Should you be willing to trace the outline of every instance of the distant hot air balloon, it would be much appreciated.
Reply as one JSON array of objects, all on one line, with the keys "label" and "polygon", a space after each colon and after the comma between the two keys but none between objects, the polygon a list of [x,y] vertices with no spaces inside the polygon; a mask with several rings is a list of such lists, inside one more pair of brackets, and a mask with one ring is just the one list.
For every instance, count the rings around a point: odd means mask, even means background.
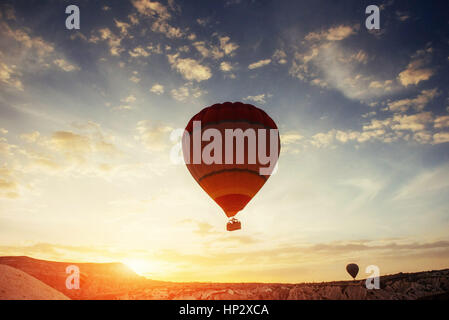
[{"label": "distant hot air balloon", "polygon": [[351,263],[352,264],[348,264],[346,267],[347,272],[355,279],[359,271],[359,268],[357,264]]},{"label": "distant hot air balloon", "polygon": [[[249,104],[225,102],[221,104],[215,104],[205,108],[193,117],[188,123],[185,131],[190,139],[183,139],[183,152],[187,167],[193,177],[210,197],[221,207],[228,218],[227,231],[239,230],[242,224],[234,217],[238,212],[244,209],[247,204],[263,186],[270,175],[260,174],[260,169],[268,166],[266,161],[260,161],[258,156],[260,150],[268,157],[275,147],[276,162],[280,151],[280,141],[276,123],[262,110]],[[237,148],[236,142],[231,148],[226,148],[226,129],[236,130],[241,129],[244,133],[248,129],[253,129],[256,134],[255,149],[250,146],[250,137],[245,137],[242,149]],[[222,140],[219,148],[210,153],[213,158],[222,162],[210,161],[198,157],[211,151],[211,144],[215,142],[217,132],[221,134]],[[195,139],[199,139],[201,134],[202,139],[195,151]],[[230,151],[232,155],[232,163],[226,160]],[[238,161],[238,153],[245,156]],[[258,135],[259,130],[264,132],[265,136]],[[198,131],[199,122],[201,126]],[[261,139],[265,137],[265,142]],[[272,163],[273,167],[276,163]]]}]

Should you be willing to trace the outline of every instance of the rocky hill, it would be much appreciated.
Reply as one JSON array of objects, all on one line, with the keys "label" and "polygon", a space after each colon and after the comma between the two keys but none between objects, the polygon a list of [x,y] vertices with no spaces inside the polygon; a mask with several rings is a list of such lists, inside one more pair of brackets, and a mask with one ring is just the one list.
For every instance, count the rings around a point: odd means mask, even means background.
[{"label": "rocky hill", "polygon": [[53,288],[24,272],[6,265],[0,265],[0,300],[68,300],[69,298]]},{"label": "rocky hill", "polygon": [[283,284],[260,284],[256,283],[226,284],[198,283],[173,283],[168,286],[149,288],[129,292],[129,299],[180,299],[195,300],[199,299],[206,300],[312,300],[403,300],[430,299],[449,299],[449,269],[445,270],[383,276],[380,280],[381,288],[377,290],[368,290],[365,286],[365,280],[359,281],[348,281],[321,283]]},{"label": "rocky hill", "polygon": [[[101,264],[93,263],[69,263],[45,261],[24,257],[0,257],[0,264],[5,264],[21,270],[29,274],[73,299],[150,299],[225,300],[229,299],[236,300],[254,299],[273,300],[318,300],[322,299],[343,300],[360,299],[364,300],[393,299],[407,300],[412,299],[449,299],[449,269],[444,270],[382,276],[380,280],[380,290],[368,290],[365,286],[365,280],[318,283],[286,284],[242,283],[181,283],[154,281],[139,276],[122,264],[116,263]],[[65,286],[66,275],[65,268],[72,264],[78,265],[82,274],[80,290],[68,290]]]},{"label": "rocky hill", "polygon": [[[101,297],[107,295],[117,298],[126,298],[126,292],[144,286],[149,286],[160,283],[160,282],[147,279],[138,275],[123,264],[119,263],[89,263],[59,262],[40,260],[24,256],[14,256],[10,257],[0,257],[0,264],[7,265],[19,269],[36,278],[72,299],[91,299],[97,296]],[[71,265],[77,265],[80,271],[80,290],[66,288],[66,279],[70,275],[66,273],[66,268]]]}]

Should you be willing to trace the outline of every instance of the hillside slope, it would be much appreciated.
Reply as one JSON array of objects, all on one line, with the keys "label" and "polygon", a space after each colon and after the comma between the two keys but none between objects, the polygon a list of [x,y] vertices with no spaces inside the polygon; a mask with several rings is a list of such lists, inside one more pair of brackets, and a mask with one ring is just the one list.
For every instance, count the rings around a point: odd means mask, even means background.
[{"label": "hillside slope", "polygon": [[70,299],[53,288],[24,272],[6,265],[0,265],[0,300],[68,300]]},{"label": "hillside slope", "polygon": [[[138,275],[123,264],[119,263],[87,263],[65,262],[58,262],[34,259],[26,256],[13,256],[9,257],[0,257],[0,264],[7,265],[19,269],[36,278],[53,288],[64,294],[72,299],[90,299],[99,295],[114,293],[113,294],[119,296],[123,293],[143,285],[150,286],[154,283],[158,283],[145,278]],[[66,268],[71,265],[77,265],[81,274],[80,289],[66,289],[66,279],[70,275],[66,273]]]}]

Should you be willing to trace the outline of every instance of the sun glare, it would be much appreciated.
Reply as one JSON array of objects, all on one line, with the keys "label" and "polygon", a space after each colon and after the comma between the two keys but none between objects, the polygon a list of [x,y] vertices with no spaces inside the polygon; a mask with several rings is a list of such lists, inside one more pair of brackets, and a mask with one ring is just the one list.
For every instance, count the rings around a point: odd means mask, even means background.
[{"label": "sun glare", "polygon": [[154,272],[154,267],[149,261],[136,259],[127,259],[123,261],[124,264],[130,268],[136,273],[142,276],[146,276]]}]

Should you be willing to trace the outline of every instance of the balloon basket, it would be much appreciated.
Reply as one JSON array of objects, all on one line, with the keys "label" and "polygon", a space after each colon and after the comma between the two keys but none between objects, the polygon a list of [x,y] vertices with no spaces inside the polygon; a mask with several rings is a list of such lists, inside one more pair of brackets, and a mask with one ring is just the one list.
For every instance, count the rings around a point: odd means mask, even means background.
[{"label": "balloon basket", "polygon": [[228,232],[229,231],[233,231],[241,229],[241,222],[238,220],[234,218],[230,219],[226,227]]}]

